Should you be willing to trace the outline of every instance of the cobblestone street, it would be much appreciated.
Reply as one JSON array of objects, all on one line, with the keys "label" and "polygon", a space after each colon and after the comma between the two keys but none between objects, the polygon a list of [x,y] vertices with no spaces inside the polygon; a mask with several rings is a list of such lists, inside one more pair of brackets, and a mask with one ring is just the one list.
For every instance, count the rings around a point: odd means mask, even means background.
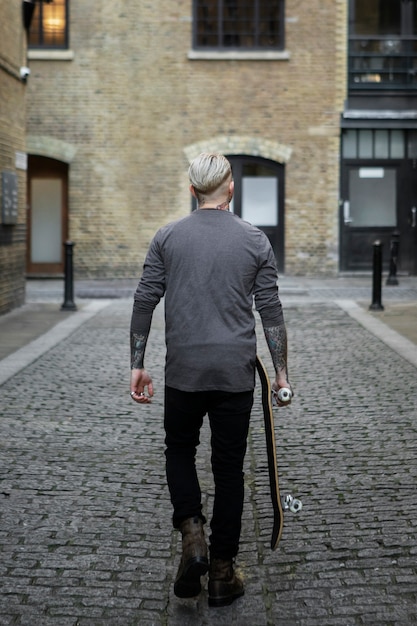
[{"label": "cobblestone street", "polygon": [[[145,362],[155,381],[156,393],[153,404],[142,408],[130,401],[128,332],[132,299],[114,299],[29,366],[12,376],[0,388],[1,443],[0,526],[0,626],[194,626],[198,625],[275,626],[408,626],[417,623],[417,413],[416,368],[356,321],[333,300],[309,302],[290,297],[284,302],[289,339],[290,378],[297,394],[291,407],[275,412],[276,432],[281,492],[302,499],[303,511],[286,515],[282,540],[275,553],[269,547],[272,519],[259,388],[256,393],[246,465],[246,497],[239,565],[245,579],[246,595],[228,608],[208,609],[206,589],[196,600],[180,600],[173,595],[173,583],[180,556],[179,534],[171,529],[171,507],[165,481],[162,413],[164,349],[162,308],[157,307]],[[207,425],[204,427],[198,462],[206,512],[210,513],[213,495]],[[260,331],[259,352],[269,367],[270,360]]]}]

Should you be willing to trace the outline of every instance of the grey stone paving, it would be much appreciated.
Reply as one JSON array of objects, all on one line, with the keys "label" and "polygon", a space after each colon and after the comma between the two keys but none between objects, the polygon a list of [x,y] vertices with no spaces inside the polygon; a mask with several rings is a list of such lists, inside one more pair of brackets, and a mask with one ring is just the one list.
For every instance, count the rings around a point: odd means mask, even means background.
[{"label": "grey stone paving", "polygon": [[[150,407],[137,407],[128,395],[128,327],[132,300],[116,300],[0,387],[1,455],[0,494],[0,625],[43,626],[235,625],[240,626],[348,626],[352,625],[405,626],[417,623],[417,464],[417,413],[416,368],[383,343],[333,302],[288,303],[285,310],[290,340],[290,372],[297,395],[292,406],[275,413],[281,491],[302,498],[303,510],[295,515],[287,514],[282,540],[276,553],[270,552],[271,513],[259,395],[254,408],[246,466],[246,499],[239,564],[246,581],[246,596],[224,609],[208,609],[206,591],[196,600],[178,600],[172,593],[173,582],[180,557],[178,536],[170,528],[171,510],[164,474],[162,404],[164,344],[161,311],[156,313],[146,362],[154,377],[158,394]],[[212,506],[213,488],[209,466],[208,432],[205,426],[198,460],[206,510]],[[262,338],[259,351],[268,361]]]}]

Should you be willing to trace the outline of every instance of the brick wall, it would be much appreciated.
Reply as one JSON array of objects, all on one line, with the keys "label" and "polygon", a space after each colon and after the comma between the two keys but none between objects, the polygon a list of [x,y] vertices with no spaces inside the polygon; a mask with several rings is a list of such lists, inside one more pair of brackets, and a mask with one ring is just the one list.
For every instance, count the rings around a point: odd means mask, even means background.
[{"label": "brick wall", "polygon": [[[26,171],[16,168],[16,152],[25,153],[25,86],[20,79],[20,67],[26,65],[25,46],[25,35],[22,22],[22,4],[20,0],[10,0],[1,4],[0,13],[0,171],[16,173],[18,178],[18,212],[17,223],[12,225],[3,224],[0,212],[0,313],[4,313],[23,303],[25,291],[26,216]],[[0,198],[3,192],[1,178],[0,179]]]},{"label": "brick wall", "polygon": [[283,154],[276,148],[277,159],[284,159],[286,172],[286,214],[285,253],[287,274],[332,274],[338,269],[339,118],[345,96],[346,0],[286,0],[286,45],[290,60],[271,61],[227,60],[190,60],[187,55],[191,47],[192,0],[156,0],[152,3],[138,0],[87,3],[82,0],[71,0],[70,48],[74,53],[73,61],[30,60],[32,72],[29,88],[29,119],[28,132],[33,146],[38,141],[59,140],[75,149],[70,168],[69,203],[69,236],[75,243],[75,271],[77,277],[137,277],[151,237],[159,226],[190,211],[187,175],[188,156],[193,146],[208,143],[229,155],[238,149],[269,158],[270,146],[282,146]]}]

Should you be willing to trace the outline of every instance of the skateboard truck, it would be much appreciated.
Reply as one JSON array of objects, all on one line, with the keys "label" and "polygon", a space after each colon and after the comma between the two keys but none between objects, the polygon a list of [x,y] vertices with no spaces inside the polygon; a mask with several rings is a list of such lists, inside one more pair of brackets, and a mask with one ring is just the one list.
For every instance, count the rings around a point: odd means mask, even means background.
[{"label": "skateboard truck", "polygon": [[288,494],[282,498],[282,507],[284,511],[289,511],[293,513],[296,513],[302,510],[302,504],[301,500],[295,498],[290,494]]}]

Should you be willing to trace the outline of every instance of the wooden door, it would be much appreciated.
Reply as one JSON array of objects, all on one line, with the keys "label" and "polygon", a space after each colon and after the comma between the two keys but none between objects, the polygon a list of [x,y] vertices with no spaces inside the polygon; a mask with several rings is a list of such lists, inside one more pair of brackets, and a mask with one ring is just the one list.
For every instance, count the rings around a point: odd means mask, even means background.
[{"label": "wooden door", "polygon": [[68,185],[68,168],[67,164],[43,157],[30,156],[28,167],[28,209],[27,232],[27,275],[49,276],[64,275],[64,246],[68,233],[67,205]]}]

